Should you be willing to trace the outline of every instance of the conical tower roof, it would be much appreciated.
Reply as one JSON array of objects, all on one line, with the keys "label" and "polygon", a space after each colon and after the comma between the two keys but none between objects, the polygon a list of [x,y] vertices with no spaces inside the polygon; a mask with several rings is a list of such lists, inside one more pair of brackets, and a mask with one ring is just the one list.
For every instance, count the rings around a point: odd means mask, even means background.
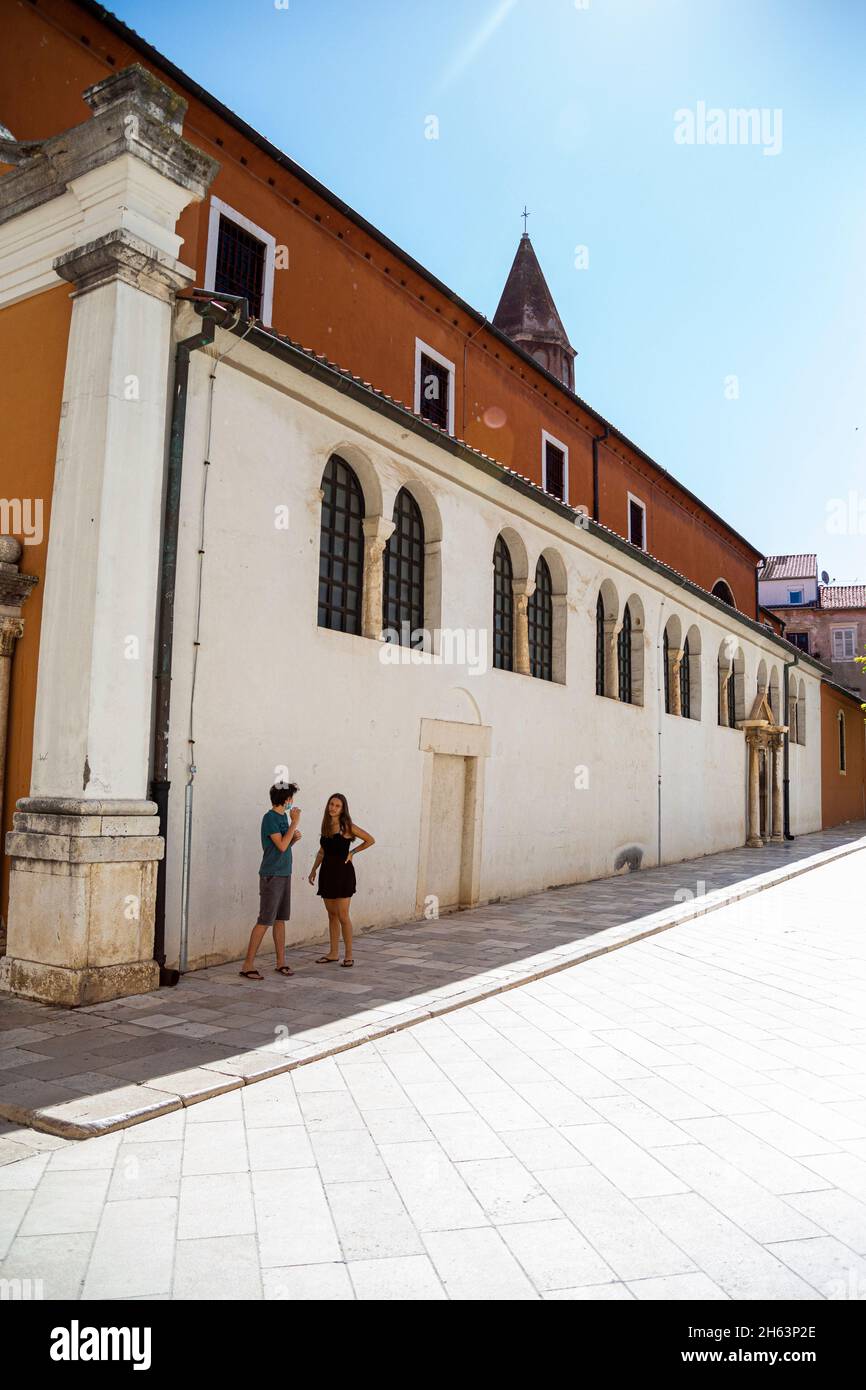
[{"label": "conical tower roof", "polygon": [[493,320],[495,326],[515,341],[531,349],[531,344],[557,344],[573,357],[574,353],[528,234],[523,232]]}]

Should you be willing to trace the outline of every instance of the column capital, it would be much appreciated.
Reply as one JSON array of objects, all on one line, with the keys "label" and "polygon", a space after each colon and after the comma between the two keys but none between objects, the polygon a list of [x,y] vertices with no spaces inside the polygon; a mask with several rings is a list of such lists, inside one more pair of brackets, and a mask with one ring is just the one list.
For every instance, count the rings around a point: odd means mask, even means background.
[{"label": "column capital", "polygon": [[23,636],[24,624],[20,617],[0,617],[0,658],[10,658],[13,654],[16,642]]},{"label": "column capital", "polygon": [[362,524],[365,540],[370,546],[384,549],[395,529],[395,521],[380,515],[365,517]]},{"label": "column capital", "polygon": [[85,90],[83,97],[94,113],[90,119],[67,131],[40,141],[18,142],[3,155],[14,166],[3,179],[0,194],[0,224],[64,194],[72,182],[128,154],[186,190],[192,200],[202,199],[219,169],[219,163],[182,137],[181,129],[188,102],[140,64],[133,64]]},{"label": "column capital", "polygon": [[38,581],[38,576],[22,573],[18,563],[23,552],[22,543],[13,535],[0,535],[0,610],[11,610],[11,616],[17,617],[23,605]]},{"label": "column capital", "polygon": [[172,302],[177,291],[192,284],[195,272],[180,264],[164,252],[123,228],[118,228],[90,242],[66,252],[54,260],[53,267],[58,276],[76,285],[75,294],[80,295],[116,281],[120,281],[167,302]]}]

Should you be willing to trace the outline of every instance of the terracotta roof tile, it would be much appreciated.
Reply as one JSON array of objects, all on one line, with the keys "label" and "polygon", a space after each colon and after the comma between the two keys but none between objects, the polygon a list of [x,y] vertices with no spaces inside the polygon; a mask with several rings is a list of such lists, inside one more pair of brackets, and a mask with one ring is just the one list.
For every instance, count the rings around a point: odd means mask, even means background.
[{"label": "terracotta roof tile", "polygon": [[821,585],[819,589],[819,607],[826,609],[866,608],[866,585],[839,585],[827,586]]},{"label": "terracotta roof tile", "polygon": [[807,578],[817,578],[817,556],[813,554],[785,555],[769,556],[759,572],[760,581]]}]

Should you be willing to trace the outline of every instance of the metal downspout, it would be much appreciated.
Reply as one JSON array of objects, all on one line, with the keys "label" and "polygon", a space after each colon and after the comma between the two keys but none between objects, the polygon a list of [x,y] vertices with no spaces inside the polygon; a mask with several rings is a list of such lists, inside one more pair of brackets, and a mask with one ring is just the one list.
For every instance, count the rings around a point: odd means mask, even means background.
[{"label": "metal downspout", "polygon": [[599,446],[599,444],[607,439],[610,433],[609,426],[605,425],[604,431],[600,435],[592,437],[593,498],[593,505],[592,516],[594,521],[599,522],[600,518],[599,512],[600,504]]},{"label": "metal downspout", "polygon": [[[155,710],[150,797],[158,807],[159,832],[164,844],[164,854],[157,867],[153,958],[159,965],[161,985],[175,985],[181,972],[166,968],[165,934],[167,861],[168,848],[169,744],[173,626],[183,459],[190,358],[193,351],[213,344],[216,326],[205,305],[201,308],[202,324],[198,332],[176,344],[175,369],[163,527],[163,538],[159,582],[159,598],[155,674]],[[227,296],[208,295],[217,300]]]},{"label": "metal downspout", "polygon": [[[785,840],[789,841],[794,839],[790,829],[790,779],[789,732],[784,734],[783,751],[783,831]],[[787,724],[789,709],[789,672],[800,663],[798,657],[794,661],[785,663],[783,669],[783,687],[784,717]]]}]

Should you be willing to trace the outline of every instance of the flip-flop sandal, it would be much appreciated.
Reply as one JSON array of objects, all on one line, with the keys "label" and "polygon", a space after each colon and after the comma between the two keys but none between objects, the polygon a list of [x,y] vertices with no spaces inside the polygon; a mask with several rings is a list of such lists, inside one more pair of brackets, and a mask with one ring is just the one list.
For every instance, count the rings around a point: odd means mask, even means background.
[{"label": "flip-flop sandal", "polygon": [[325,956],[316,959],[315,963],[319,964],[326,963],[335,963],[339,958],[332,958]]},{"label": "flip-flop sandal", "polygon": [[275,968],[275,973],[278,973],[285,977],[293,976],[294,972],[292,969],[287,966]]},{"label": "flip-flop sandal", "polygon": [[262,975],[258,970],[242,971],[238,974],[247,979],[258,981],[262,981],[264,977]]},{"label": "flip-flop sandal", "polygon": [[349,958],[342,962],[342,968],[351,968],[354,966],[354,962],[353,958]]}]

